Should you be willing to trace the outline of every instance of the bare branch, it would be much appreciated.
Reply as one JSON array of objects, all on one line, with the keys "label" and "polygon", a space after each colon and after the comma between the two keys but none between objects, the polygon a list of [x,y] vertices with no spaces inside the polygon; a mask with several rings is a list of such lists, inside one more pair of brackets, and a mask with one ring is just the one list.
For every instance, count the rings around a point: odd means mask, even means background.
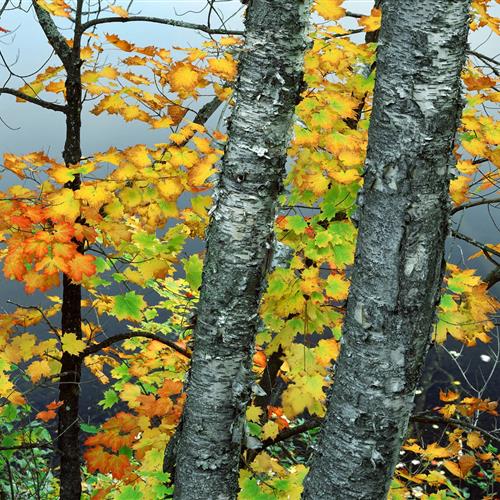
[{"label": "bare branch", "polygon": [[486,255],[492,254],[500,258],[500,252],[471,238],[470,237],[459,232],[454,230],[451,231],[453,236],[481,249]]},{"label": "bare branch", "polygon": [[23,92],[13,89],[4,87],[0,87],[0,94],[9,94],[37,105],[46,109],[50,109],[56,111],[62,112],[66,112],[66,106],[46,101],[37,97],[33,97],[23,93]]},{"label": "bare branch", "polygon": [[231,30],[212,28],[204,25],[191,23],[183,21],[161,18],[146,16],[132,16],[127,18],[116,16],[118,17],[113,17],[94,19],[82,24],[80,31],[82,33],[91,27],[102,24],[115,23],[140,22],[147,22],[168,25],[176,27],[186,28],[201,31],[208,34],[233,35],[237,35],[244,36],[244,31],[236,30]]},{"label": "bare branch", "polygon": [[456,428],[465,428],[470,430],[477,431],[484,435],[490,440],[495,443],[500,444],[500,438],[482,428],[468,422],[452,418],[446,419],[442,417],[428,416],[415,415],[410,418],[411,421],[419,423],[425,423],[435,425],[450,425]]},{"label": "bare branch", "polygon": [[452,215],[462,210],[463,210],[477,206],[488,204],[493,204],[500,203],[500,198],[493,198],[489,199],[485,198],[485,199],[463,204],[453,208],[451,211],[451,215]]},{"label": "bare branch", "polygon": [[94,354],[101,350],[110,346],[115,343],[125,340],[138,337],[148,338],[159,342],[169,347],[187,358],[191,358],[191,352],[179,346],[174,342],[163,337],[147,332],[135,332],[131,331],[123,334],[118,334],[108,338],[96,344],[89,346],[80,353],[80,358],[83,358],[89,355]]}]

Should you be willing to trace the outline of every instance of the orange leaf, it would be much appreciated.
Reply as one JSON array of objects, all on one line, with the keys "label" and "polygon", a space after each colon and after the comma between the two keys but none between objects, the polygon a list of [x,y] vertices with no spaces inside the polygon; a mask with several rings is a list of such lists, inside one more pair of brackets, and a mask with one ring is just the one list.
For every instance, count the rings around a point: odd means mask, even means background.
[{"label": "orange leaf", "polygon": [[96,267],[94,263],[95,259],[92,255],[84,255],[77,253],[74,258],[70,261],[69,266],[70,268],[67,274],[74,282],[78,283],[82,281],[84,276],[89,277],[96,273]]},{"label": "orange leaf", "polygon": [[460,458],[458,463],[450,461],[444,461],[443,465],[454,475],[462,479],[464,479],[476,463],[475,457],[471,455],[464,455]]}]

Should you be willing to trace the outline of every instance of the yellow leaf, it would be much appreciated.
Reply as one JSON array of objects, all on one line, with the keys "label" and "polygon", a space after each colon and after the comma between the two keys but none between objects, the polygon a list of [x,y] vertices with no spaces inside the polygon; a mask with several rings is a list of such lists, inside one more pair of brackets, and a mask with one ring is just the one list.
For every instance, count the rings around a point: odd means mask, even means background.
[{"label": "yellow leaf", "polygon": [[358,21],[359,24],[364,27],[365,31],[369,32],[374,31],[380,29],[381,21],[381,9],[373,8],[371,12],[370,16],[362,16]]},{"label": "yellow leaf", "polygon": [[450,391],[445,392],[441,390],[440,391],[439,397],[441,401],[445,402],[449,402],[456,401],[459,397],[460,396],[458,392]]},{"label": "yellow leaf", "polygon": [[137,167],[142,168],[150,166],[151,161],[148,155],[149,151],[144,144],[140,144],[127,149],[124,152],[125,157],[132,163]]},{"label": "yellow leaf", "polygon": [[167,79],[173,92],[177,92],[182,98],[182,96],[191,94],[203,81],[202,76],[195,66],[187,63],[177,62],[167,76]]},{"label": "yellow leaf", "polygon": [[462,479],[466,479],[465,478],[476,463],[475,457],[471,455],[462,455],[459,460],[458,463],[447,460],[443,464],[452,474]]},{"label": "yellow leaf", "polygon": [[107,42],[111,43],[120,49],[127,52],[131,52],[135,47],[134,45],[130,43],[125,40],[120,39],[117,35],[111,34],[112,35],[107,34],[105,35]]},{"label": "yellow leaf", "polygon": [[55,93],[64,92],[65,90],[65,84],[63,80],[58,80],[60,81],[53,81],[48,84],[45,88],[46,91]]},{"label": "yellow leaf", "polygon": [[231,55],[226,53],[224,56],[224,59],[209,59],[207,60],[210,70],[216,75],[228,81],[232,81],[236,78],[237,72],[237,64]]},{"label": "yellow leaf", "polygon": [[77,338],[75,333],[68,333],[63,335],[61,340],[62,346],[62,350],[69,353],[73,355],[77,355],[83,351],[86,346],[85,342]]},{"label": "yellow leaf", "polygon": [[47,360],[43,360],[39,361],[35,361],[25,370],[30,377],[33,383],[38,382],[41,378],[51,374],[52,373],[50,365]]},{"label": "yellow leaf", "polygon": [[168,201],[175,201],[180,195],[183,191],[183,187],[178,178],[168,178],[167,179],[163,179],[159,182],[157,186],[158,190],[164,199]]},{"label": "yellow leaf", "polygon": [[478,431],[473,431],[468,434],[467,439],[467,444],[470,448],[475,449],[480,447],[484,445],[486,443],[485,442],[481,435]]},{"label": "yellow leaf", "polygon": [[67,188],[63,188],[48,195],[47,198],[49,205],[48,211],[51,216],[57,218],[61,218],[73,221],[80,215],[80,201],[76,199],[73,191]]},{"label": "yellow leaf", "polygon": [[455,179],[451,180],[450,185],[450,193],[453,200],[456,205],[461,204],[467,201],[468,197],[469,185],[471,178],[464,176],[459,176]]},{"label": "yellow leaf", "polygon": [[162,116],[164,117],[155,120],[151,120],[150,123],[153,129],[166,128],[171,127],[174,123],[174,122],[170,116]]},{"label": "yellow leaf", "polygon": [[120,393],[120,398],[127,403],[130,408],[135,408],[141,405],[138,399],[141,394],[141,390],[139,386],[135,384],[129,383],[125,383],[121,392]]},{"label": "yellow leaf", "polygon": [[264,439],[275,439],[279,432],[279,427],[277,423],[273,421],[268,421],[262,428],[261,438]]},{"label": "yellow leaf", "polygon": [[248,421],[255,422],[259,422],[261,416],[263,412],[262,408],[252,405],[248,407],[247,408],[246,413],[246,417]]},{"label": "yellow leaf", "polygon": [[337,20],[345,15],[345,9],[340,6],[344,0],[316,0],[315,7],[316,12],[320,15],[327,20]]},{"label": "yellow leaf", "polygon": [[111,11],[119,16],[124,18],[128,18],[129,17],[129,13],[123,8],[119,6],[110,5],[109,7]]}]

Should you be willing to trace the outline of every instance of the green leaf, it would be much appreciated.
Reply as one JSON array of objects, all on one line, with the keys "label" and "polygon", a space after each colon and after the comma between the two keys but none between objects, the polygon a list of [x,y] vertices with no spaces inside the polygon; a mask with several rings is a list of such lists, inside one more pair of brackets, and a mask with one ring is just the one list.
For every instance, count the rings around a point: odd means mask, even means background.
[{"label": "green leaf", "polygon": [[116,497],[117,500],[141,500],[143,497],[142,493],[131,486],[126,486]]},{"label": "green leaf", "polygon": [[250,435],[256,437],[260,437],[261,431],[261,426],[255,423],[251,422],[247,422],[247,424],[249,432]]},{"label": "green leaf", "polygon": [[5,405],[1,414],[4,419],[8,422],[11,422],[15,420],[18,414],[18,411],[16,406],[11,403],[7,403],[9,404]]},{"label": "green leaf", "polygon": [[83,423],[79,425],[81,429],[82,430],[87,433],[92,434],[97,434],[99,430],[98,427],[89,424]]},{"label": "green leaf", "polygon": [[130,291],[122,295],[115,296],[113,299],[114,304],[113,306],[112,313],[118,320],[142,320],[142,311],[146,306],[144,299],[133,291]]},{"label": "green leaf", "polygon": [[99,405],[103,407],[103,409],[107,409],[112,407],[114,404],[118,403],[119,399],[117,393],[111,389],[110,389],[106,391],[105,392],[103,396],[105,397],[99,402]]},{"label": "green leaf", "polygon": [[274,496],[262,492],[258,484],[256,479],[252,478],[248,478],[243,484],[238,498],[241,500],[275,500]]},{"label": "green leaf", "polygon": [[183,264],[186,275],[186,279],[188,282],[190,287],[192,291],[197,291],[201,285],[202,279],[202,274],[203,262],[198,254],[194,254],[187,259],[183,259]]},{"label": "green leaf", "polygon": [[290,216],[288,217],[287,218],[287,224],[290,229],[297,234],[302,234],[306,228],[307,227],[307,223],[302,216]]}]

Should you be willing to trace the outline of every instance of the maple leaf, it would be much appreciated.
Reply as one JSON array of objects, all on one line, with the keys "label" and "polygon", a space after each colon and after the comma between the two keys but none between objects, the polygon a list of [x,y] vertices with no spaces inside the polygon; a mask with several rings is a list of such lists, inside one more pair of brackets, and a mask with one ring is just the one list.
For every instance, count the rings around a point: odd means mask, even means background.
[{"label": "maple leaf", "polygon": [[164,117],[154,120],[150,120],[149,122],[154,129],[163,128],[168,128],[174,125],[174,120],[169,116],[162,116]]},{"label": "maple leaf", "polygon": [[447,460],[443,463],[444,467],[449,470],[452,474],[461,479],[465,479],[465,478],[469,473],[471,469],[475,466],[476,460],[474,456],[470,455],[464,455],[459,458],[458,463]]},{"label": "maple leaf", "polygon": [[50,206],[47,209],[48,214],[56,220],[63,220],[74,221],[80,214],[80,202],[75,197],[73,190],[66,188],[61,189],[48,195],[47,200]]},{"label": "maple leaf", "polygon": [[92,473],[99,471],[104,474],[112,473],[113,478],[120,480],[129,475],[132,470],[132,466],[128,457],[124,454],[117,455],[106,452],[102,446],[95,446],[84,452],[84,457],[87,463],[88,470]]},{"label": "maple leaf", "polygon": [[37,361],[33,361],[30,365],[26,370],[27,374],[29,375],[31,379],[34,383],[38,382],[41,378],[51,374],[52,372],[50,364],[47,360],[41,360]]},{"label": "maple leaf", "polygon": [[82,282],[84,276],[89,277],[96,273],[95,257],[91,255],[84,255],[77,252],[74,257],[69,261],[69,269],[67,272],[68,276],[72,279],[73,282],[78,283]]},{"label": "maple leaf", "polygon": [[236,77],[237,73],[237,64],[231,54],[225,53],[223,59],[208,59],[207,62],[211,71],[216,75],[219,76],[227,81],[234,81]]},{"label": "maple leaf", "polygon": [[268,421],[263,425],[261,434],[261,438],[264,439],[275,439],[279,432],[279,428],[277,423],[273,421]]},{"label": "maple leaf", "polygon": [[118,320],[126,320],[124,319],[139,321],[142,317],[142,310],[147,306],[142,296],[137,295],[135,291],[130,291],[122,295],[118,295],[113,298],[113,304],[112,313]]},{"label": "maple leaf", "polygon": [[327,20],[337,20],[345,15],[345,9],[340,6],[344,0],[316,0],[314,8],[318,14]]},{"label": "maple leaf", "polygon": [[111,43],[121,50],[122,50],[126,52],[130,52],[134,50],[135,49],[135,45],[130,43],[125,40],[121,39],[116,35],[112,34],[106,34],[105,37],[108,42]]},{"label": "maple leaf", "polygon": [[43,9],[55,16],[64,17],[69,17],[71,12],[71,7],[62,0],[53,0],[49,1],[43,0],[36,0],[36,3]]},{"label": "maple leaf", "polygon": [[75,333],[67,333],[62,336],[61,343],[63,351],[73,355],[77,355],[81,353],[86,347],[86,343],[82,340],[78,339]]},{"label": "maple leaf", "polygon": [[164,398],[179,394],[183,388],[183,383],[179,381],[174,380],[166,379],[163,384],[161,388],[157,391],[159,396],[164,397]]},{"label": "maple leaf", "polygon": [[246,413],[246,417],[248,421],[255,422],[259,422],[263,412],[262,408],[252,405],[251,405],[247,407]]},{"label": "maple leaf", "polygon": [[471,431],[467,436],[467,444],[471,449],[475,449],[481,447],[485,444],[485,440],[482,438],[481,434],[477,431]]},{"label": "maple leaf", "polygon": [[359,24],[364,27],[365,31],[370,32],[375,31],[380,29],[382,11],[378,8],[372,8],[370,16],[363,16],[357,20]]},{"label": "maple leaf", "polygon": [[446,392],[446,393],[441,390],[440,391],[439,397],[441,401],[445,402],[449,402],[456,401],[459,397],[459,393],[451,391]]},{"label": "maple leaf", "polygon": [[196,88],[205,84],[204,80],[200,71],[194,66],[188,63],[178,62],[172,68],[167,75],[167,79],[170,85],[171,90],[178,93],[180,97],[183,97],[194,94]]},{"label": "maple leaf", "polygon": [[55,411],[58,407],[59,407],[64,403],[61,401],[54,401],[46,405],[47,410],[46,411],[42,411],[37,413],[36,418],[37,418],[46,422],[55,418],[57,415]]},{"label": "maple leaf", "polygon": [[109,7],[111,11],[119,16],[124,18],[128,18],[129,17],[129,13],[122,7],[114,5],[110,5]]}]

